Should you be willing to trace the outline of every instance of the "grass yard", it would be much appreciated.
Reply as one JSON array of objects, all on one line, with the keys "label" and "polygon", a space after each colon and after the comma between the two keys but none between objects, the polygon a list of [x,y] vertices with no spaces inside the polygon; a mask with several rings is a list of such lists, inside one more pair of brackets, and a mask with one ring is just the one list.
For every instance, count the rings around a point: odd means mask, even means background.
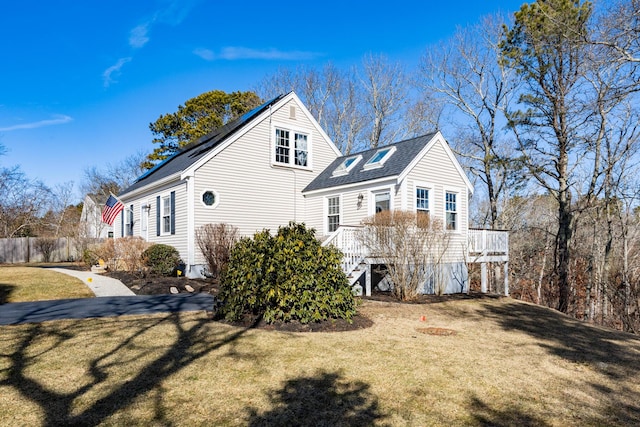
[{"label": "grass yard", "polygon": [[210,321],[204,313],[142,317],[126,317],[0,327],[0,425],[204,425],[229,426],[292,425],[359,426],[380,425],[403,426],[456,425],[539,426],[640,425],[640,338],[631,335],[583,324],[548,309],[511,300],[487,298],[418,305],[365,301],[360,310],[373,320],[374,327],[350,332],[316,333],[295,333],[239,328]]},{"label": "grass yard", "polygon": [[5,265],[0,265],[0,304],[6,303],[75,298],[83,298],[94,297],[93,292],[80,280],[67,275],[46,269],[21,266]]}]

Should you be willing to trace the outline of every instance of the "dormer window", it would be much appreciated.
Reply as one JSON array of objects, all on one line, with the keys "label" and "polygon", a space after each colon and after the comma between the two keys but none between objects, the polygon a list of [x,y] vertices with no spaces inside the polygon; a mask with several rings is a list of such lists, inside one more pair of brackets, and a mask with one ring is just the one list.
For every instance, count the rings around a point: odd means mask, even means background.
[{"label": "dormer window", "polygon": [[386,148],[379,149],[364,166],[364,170],[378,168],[383,166],[384,164],[396,150],[396,147],[384,147]]},{"label": "dormer window", "polygon": [[349,157],[342,161],[338,167],[333,171],[332,176],[340,176],[347,175],[357,164],[362,158],[361,154],[355,156]]}]

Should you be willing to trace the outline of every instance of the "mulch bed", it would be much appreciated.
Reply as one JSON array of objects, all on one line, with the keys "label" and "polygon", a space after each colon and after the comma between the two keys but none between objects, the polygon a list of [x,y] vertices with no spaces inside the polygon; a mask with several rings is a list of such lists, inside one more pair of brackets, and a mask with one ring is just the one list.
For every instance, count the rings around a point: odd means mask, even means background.
[{"label": "mulch bed", "polygon": [[[212,279],[190,279],[183,277],[146,276],[120,271],[105,272],[105,275],[119,280],[128,287],[137,295],[150,295],[171,294],[170,287],[174,287],[181,293],[189,292],[186,288],[187,284],[193,288],[195,293],[203,292],[215,295],[219,294],[219,283]],[[373,325],[372,321],[363,315],[355,315],[351,323],[343,319],[336,319],[309,324],[305,324],[295,321],[286,323],[282,322],[269,324],[260,319],[248,317],[239,322],[232,322],[236,326],[291,332],[332,332],[347,331],[367,328]]]},{"label": "mulch bed", "polygon": [[[171,294],[170,288],[174,287],[181,293],[188,293],[187,285],[191,287],[195,293],[205,292],[214,295],[219,294],[219,283],[212,279],[190,279],[183,277],[145,276],[121,271],[106,272],[105,275],[119,280],[132,290],[137,295],[150,295]],[[296,321],[292,322],[268,324],[262,320],[248,316],[240,322],[233,322],[235,326],[256,328],[290,332],[331,332],[348,331],[367,328],[373,325],[373,321],[362,315],[355,315],[351,323],[341,319],[337,319],[309,324],[302,324]],[[439,296],[435,295],[420,295],[415,300],[404,302],[398,301],[388,292],[374,292],[372,296],[362,299],[403,304],[433,304],[447,301],[488,298],[500,298],[499,295],[482,294],[477,292],[471,292],[467,294],[456,294]],[[422,331],[418,332],[439,335],[448,335],[448,331]]]}]

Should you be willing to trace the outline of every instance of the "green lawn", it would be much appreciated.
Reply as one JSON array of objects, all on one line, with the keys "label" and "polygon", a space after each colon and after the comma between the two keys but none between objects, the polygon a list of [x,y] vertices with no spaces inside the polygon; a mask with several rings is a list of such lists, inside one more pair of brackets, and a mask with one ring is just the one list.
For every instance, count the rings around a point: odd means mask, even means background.
[{"label": "green lawn", "polygon": [[[320,333],[291,333],[234,327],[210,321],[205,313],[145,317],[137,316],[0,327],[0,425],[193,425],[220,426],[296,425],[357,426],[380,425],[404,426],[455,425],[539,426],[640,425],[640,340],[636,336],[586,325],[548,309],[511,300],[486,298],[425,305],[410,305],[365,301],[360,310],[375,322],[371,328],[348,332]],[[455,335],[442,336],[423,333],[428,327],[455,330]]]},{"label": "green lawn", "polygon": [[5,303],[74,298],[86,298],[94,296],[93,292],[79,279],[60,273],[43,268],[37,268],[22,266],[0,265],[0,304]]}]

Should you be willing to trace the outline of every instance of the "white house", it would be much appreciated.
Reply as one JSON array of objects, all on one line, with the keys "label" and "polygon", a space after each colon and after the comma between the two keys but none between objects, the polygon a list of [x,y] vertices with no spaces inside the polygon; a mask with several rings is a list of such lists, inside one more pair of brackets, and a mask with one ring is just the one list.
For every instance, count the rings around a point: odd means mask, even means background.
[{"label": "white house", "polygon": [[130,235],[140,236],[150,242],[173,245],[180,253],[190,277],[200,276],[205,263],[194,238],[198,227],[210,223],[228,223],[238,227],[240,234],[249,236],[262,229],[274,229],[293,220],[315,228],[319,237],[338,242],[336,237],[351,226],[358,226],[363,218],[383,209],[427,210],[445,223],[459,249],[448,257],[453,279],[449,292],[465,291],[468,285],[465,261],[468,257],[468,200],[473,188],[442,135],[438,132],[355,154],[343,156],[297,96],[292,92],[271,100],[189,145],[142,176],[119,196],[126,208],[114,224],[114,235],[118,237]]},{"label": "white house", "polygon": [[83,204],[79,226],[80,235],[85,238],[106,238],[113,235],[113,227],[107,224],[102,221],[102,211],[103,205],[100,205],[96,200],[94,196],[86,195]]}]

